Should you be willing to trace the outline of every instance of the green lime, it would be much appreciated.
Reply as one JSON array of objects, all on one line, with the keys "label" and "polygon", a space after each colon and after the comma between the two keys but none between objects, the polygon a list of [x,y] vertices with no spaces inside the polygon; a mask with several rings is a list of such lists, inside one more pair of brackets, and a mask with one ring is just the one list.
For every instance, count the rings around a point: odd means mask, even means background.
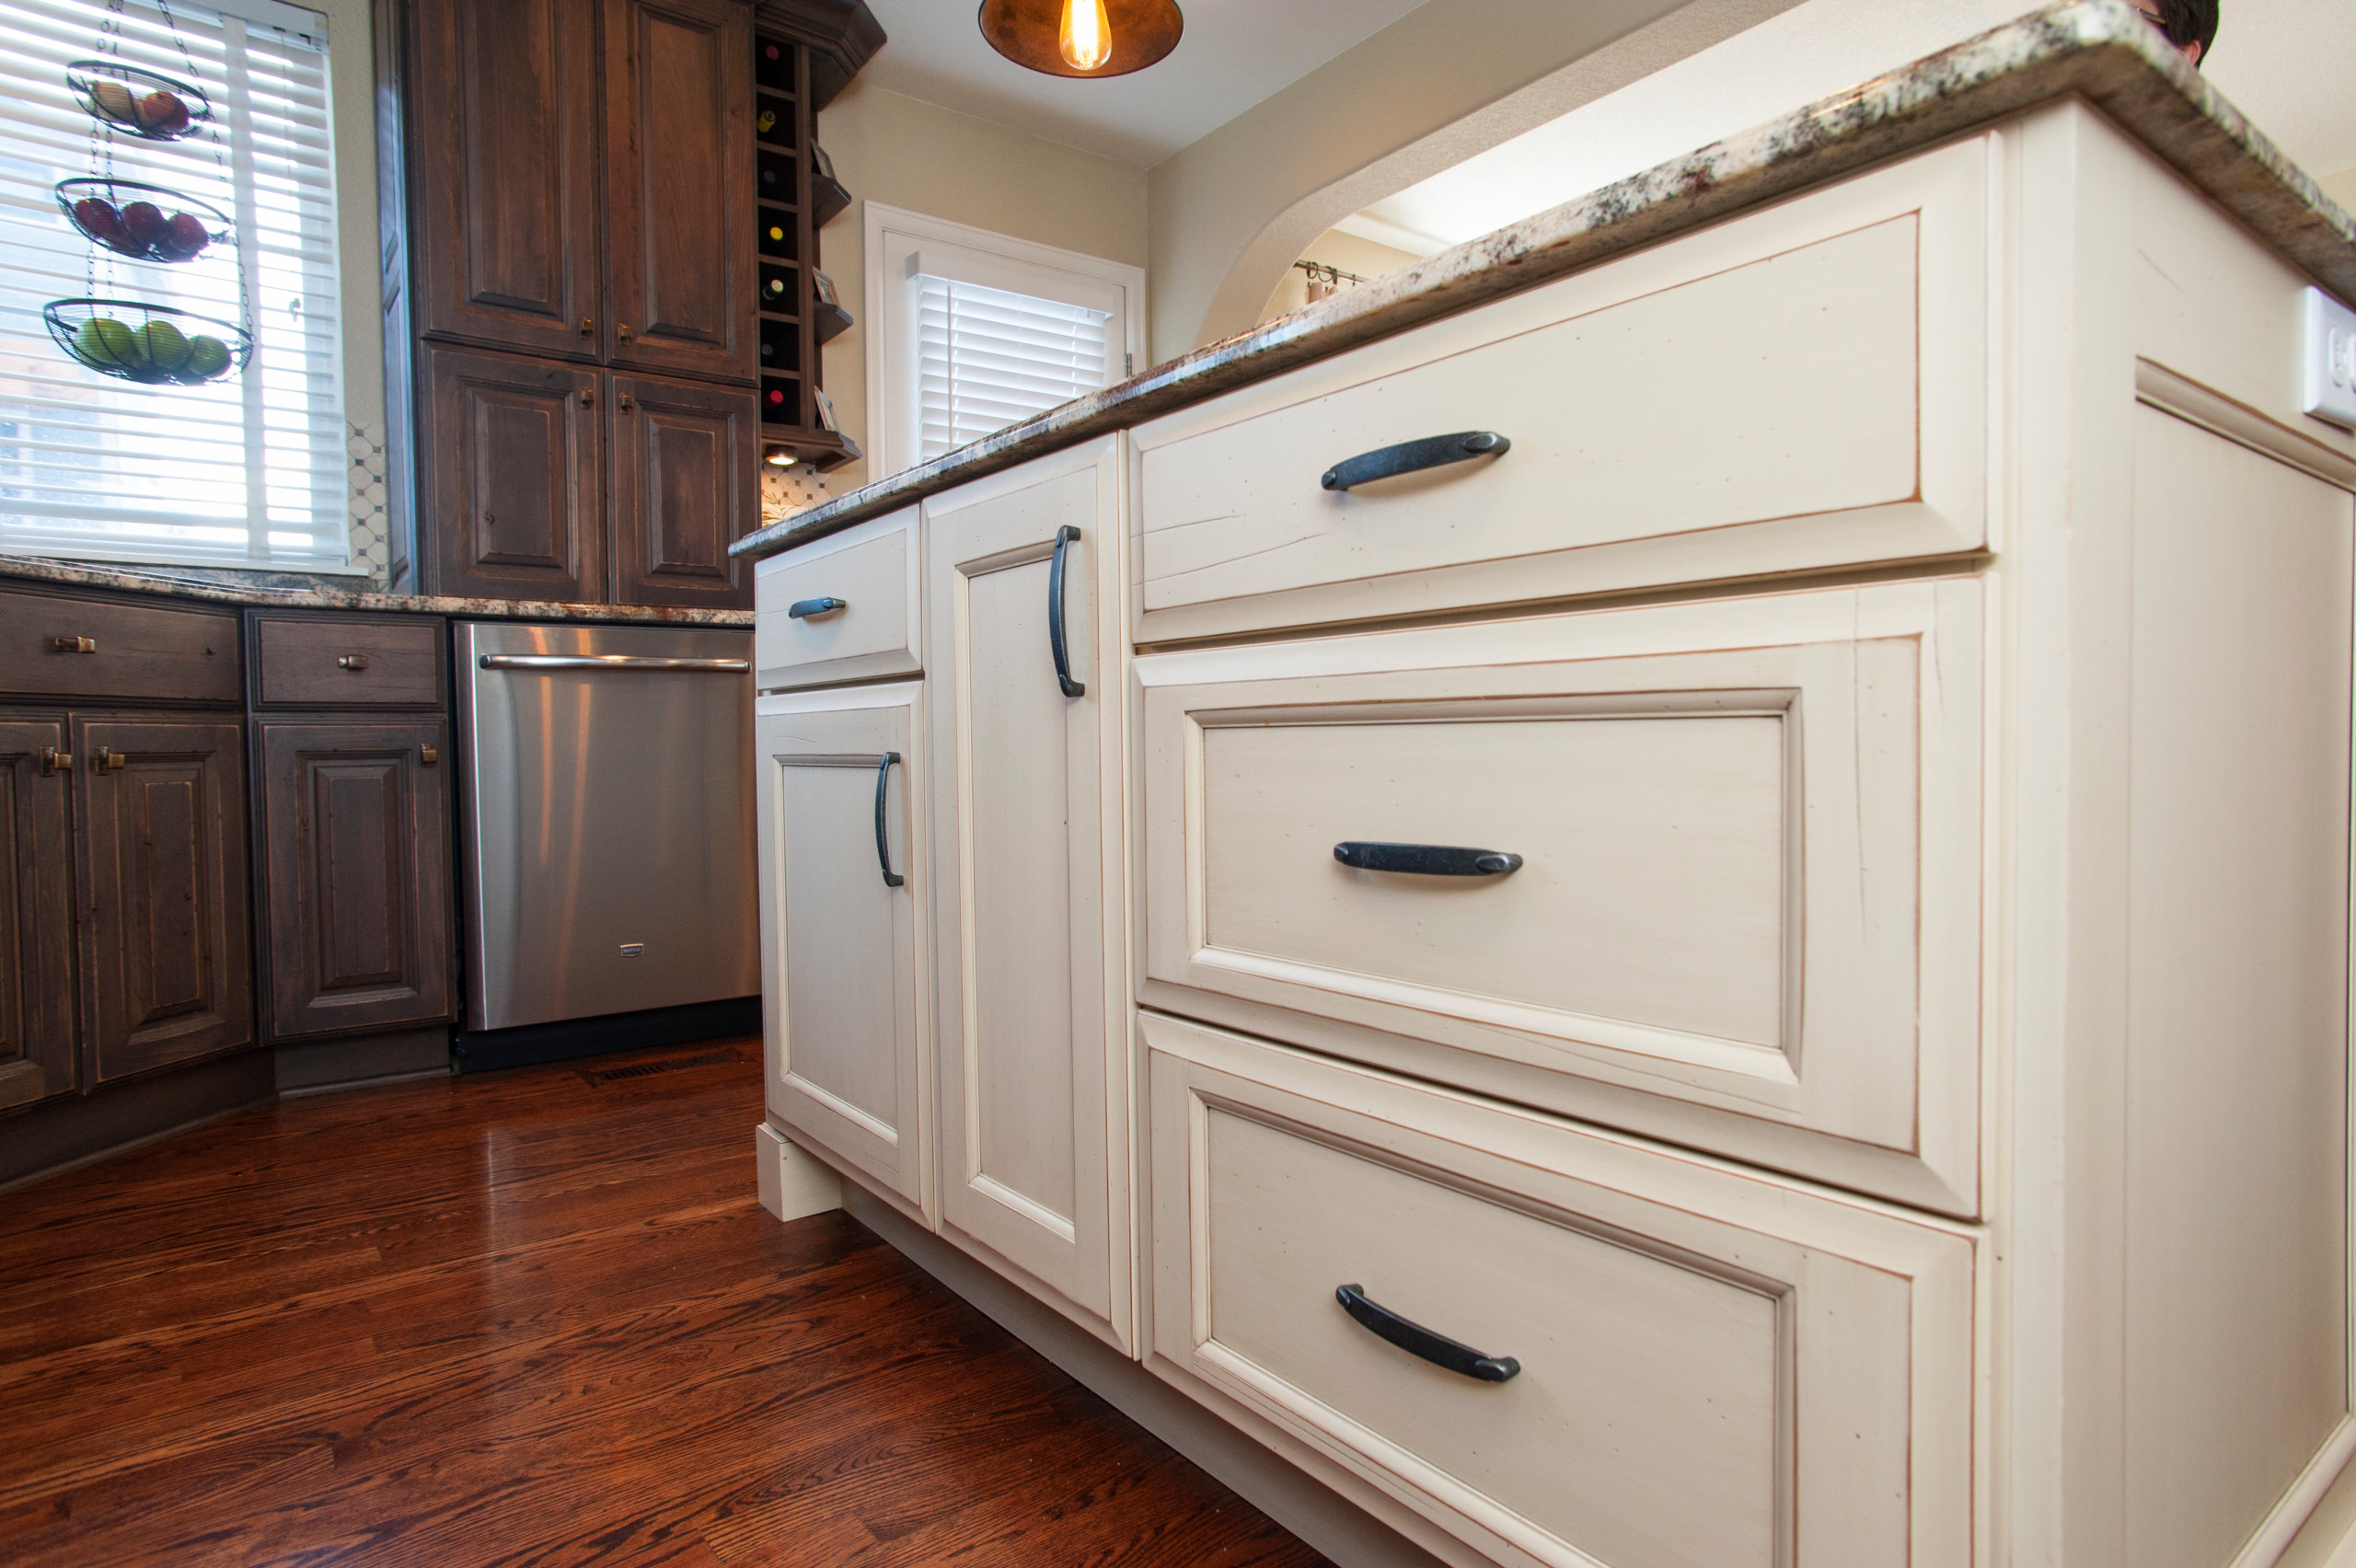
[{"label": "green lime", "polygon": [[217,377],[229,368],[231,358],[229,348],[223,340],[210,335],[199,334],[190,340],[190,352],[186,362],[176,374],[178,379],[187,383],[202,382]]},{"label": "green lime", "polygon": [[85,321],[75,333],[75,352],[85,363],[101,370],[135,368],[139,364],[132,329],[118,319],[100,317]]},{"label": "green lime", "polygon": [[146,360],[156,369],[168,373],[177,370],[190,359],[191,347],[189,339],[174,325],[167,320],[157,319],[150,322],[140,331],[141,347]]}]

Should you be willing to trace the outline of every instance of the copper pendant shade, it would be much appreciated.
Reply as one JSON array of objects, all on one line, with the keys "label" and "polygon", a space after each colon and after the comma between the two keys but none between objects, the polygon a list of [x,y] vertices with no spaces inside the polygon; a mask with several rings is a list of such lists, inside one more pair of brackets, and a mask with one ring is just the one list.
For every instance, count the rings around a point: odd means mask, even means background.
[{"label": "copper pendant shade", "polygon": [[1110,57],[1093,69],[1078,69],[1066,59],[1059,43],[1068,0],[982,0],[977,18],[981,34],[1001,55],[1028,69],[1058,76],[1086,78],[1116,76],[1145,69],[1167,56],[1179,44],[1184,19],[1174,0],[1102,0],[1111,42]]}]

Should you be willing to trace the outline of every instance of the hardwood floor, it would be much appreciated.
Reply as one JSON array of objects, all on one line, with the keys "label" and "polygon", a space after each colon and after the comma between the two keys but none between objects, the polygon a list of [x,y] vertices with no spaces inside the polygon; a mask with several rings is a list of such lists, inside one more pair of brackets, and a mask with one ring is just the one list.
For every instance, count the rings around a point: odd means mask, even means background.
[{"label": "hardwood floor", "polygon": [[[1311,1568],[1324,1560],[837,1213],[781,1226],[756,1206],[751,1134],[761,1102],[758,1042],[695,1046],[288,1101],[0,1198],[0,1558],[10,1564],[490,1565],[1071,1565]],[[614,1069],[718,1056],[700,1065],[614,1078]]]}]

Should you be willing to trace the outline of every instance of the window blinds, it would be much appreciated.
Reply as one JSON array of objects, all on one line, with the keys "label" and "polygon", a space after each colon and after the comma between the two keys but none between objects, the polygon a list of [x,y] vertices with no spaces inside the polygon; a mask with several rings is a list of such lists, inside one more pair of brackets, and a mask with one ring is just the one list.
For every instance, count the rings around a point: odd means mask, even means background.
[{"label": "window blinds", "polygon": [[[347,571],[348,460],[341,390],[340,314],[325,29],[308,13],[259,0],[225,0],[222,10],[172,3],[177,40],[154,0],[0,0],[0,551],[115,560]],[[249,328],[256,351],[243,373],[199,386],[146,386],[107,377],[66,359],[40,318],[46,302],[90,295],[171,306]],[[94,175],[153,183],[207,202],[237,219],[237,247],[215,245],[192,262],[174,265],[111,257],[69,225],[51,194],[56,180]],[[214,127],[174,143],[100,136],[64,83],[66,63],[118,52],[124,63],[197,82],[213,102]],[[98,47],[110,20],[120,34]]]},{"label": "window blinds", "polygon": [[927,460],[1110,383],[1108,312],[927,274],[917,278],[919,461]]}]

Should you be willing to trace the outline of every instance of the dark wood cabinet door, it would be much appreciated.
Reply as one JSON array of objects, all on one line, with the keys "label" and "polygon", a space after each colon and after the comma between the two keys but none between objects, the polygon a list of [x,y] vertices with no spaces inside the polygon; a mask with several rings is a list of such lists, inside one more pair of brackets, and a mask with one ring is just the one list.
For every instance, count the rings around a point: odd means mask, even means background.
[{"label": "dark wood cabinet door", "polygon": [[449,873],[452,859],[446,729],[438,718],[380,722],[267,721],[257,724],[254,754],[262,777],[257,802],[269,1034],[275,1039],[442,1021],[453,1017],[453,946]]},{"label": "dark wood cabinet door", "polygon": [[0,860],[0,1112],[30,1103],[75,1088],[72,965],[72,862],[67,834],[67,793],[72,756],[64,719],[0,715],[0,837],[6,838],[6,858]]},{"label": "dark wood cabinet door", "polygon": [[243,725],[233,719],[75,715],[72,721],[83,1008],[90,1083],[99,1083],[250,1043],[253,1035]]},{"label": "dark wood cabinet door", "polygon": [[429,431],[421,488],[431,497],[431,549],[425,553],[428,593],[506,599],[603,602],[605,579],[597,427],[598,373],[585,368],[433,348],[427,354]]},{"label": "dark wood cabinet door", "polygon": [[756,369],[752,192],[745,171],[753,165],[751,8],[738,0],[605,0],[606,170],[608,236],[606,352],[611,364],[752,382]]},{"label": "dark wood cabinet door", "polygon": [[748,608],[751,604],[751,563],[731,560],[728,545],[758,526],[758,398],[753,391],[617,375],[609,379],[607,448],[610,455],[608,505],[612,525],[613,599],[621,604]]},{"label": "dark wood cabinet door", "polygon": [[596,353],[601,269],[597,145],[598,0],[414,0],[415,55],[409,88],[410,162],[421,330],[430,335],[449,335],[552,355],[594,359]]}]

